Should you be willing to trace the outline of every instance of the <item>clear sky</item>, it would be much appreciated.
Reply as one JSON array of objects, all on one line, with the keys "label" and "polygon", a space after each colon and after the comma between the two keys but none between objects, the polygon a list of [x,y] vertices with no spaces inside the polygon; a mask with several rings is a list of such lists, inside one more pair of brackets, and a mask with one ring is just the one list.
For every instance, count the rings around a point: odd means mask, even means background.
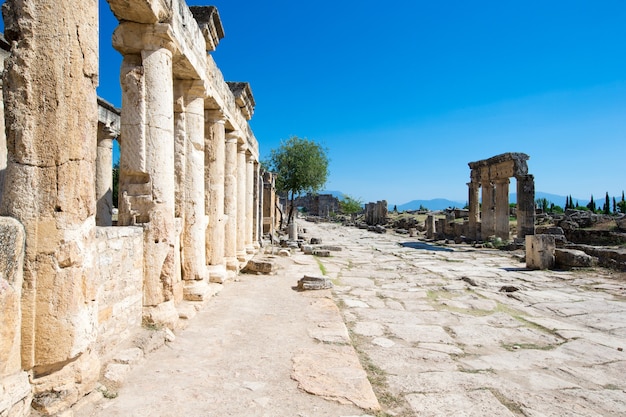
[{"label": "clear sky", "polygon": [[[626,187],[626,0],[510,0],[471,1],[463,0],[389,0],[385,2],[366,0],[303,1],[287,0],[215,0],[211,3],[218,8],[226,35],[213,55],[226,80],[250,82],[257,105],[251,124],[260,145],[262,159],[291,135],[313,139],[329,149],[330,174],[326,189],[341,191],[366,202],[384,199],[398,205],[414,199],[446,198],[458,201],[467,201],[468,163],[506,152],[523,152],[529,154],[529,172],[535,176],[536,190],[588,200],[591,195],[601,202],[606,192],[618,197]],[[110,37],[116,23],[105,1],[101,0],[101,70],[99,94],[119,107],[119,54],[110,47]],[[189,5],[207,4],[206,0],[187,0]]]}]

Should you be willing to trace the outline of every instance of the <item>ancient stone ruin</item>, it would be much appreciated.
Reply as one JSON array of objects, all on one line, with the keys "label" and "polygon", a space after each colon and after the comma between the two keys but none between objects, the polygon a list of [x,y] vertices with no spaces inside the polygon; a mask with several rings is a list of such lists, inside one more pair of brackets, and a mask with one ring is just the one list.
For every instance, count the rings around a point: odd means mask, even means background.
[{"label": "ancient stone ruin", "polygon": [[[471,181],[468,185],[469,189],[469,212],[467,237],[476,240],[485,240],[494,235],[504,240],[510,240],[509,219],[509,188],[510,178],[514,177],[517,181],[517,239],[522,239],[527,235],[534,235],[535,213],[535,202],[534,177],[528,173],[527,161],[529,156],[522,153],[505,153],[487,159],[469,163]],[[479,203],[479,191],[482,187],[482,207]]]},{"label": "ancient stone ruin", "polygon": [[[144,324],[176,328],[182,303],[207,300],[221,283],[236,274],[258,248],[266,213],[262,208],[264,185],[258,161],[258,143],[249,125],[255,103],[248,83],[226,83],[210,54],[225,34],[215,7],[187,7],[183,0],[107,0],[119,23],[111,42],[124,57],[119,76],[123,92],[121,111],[95,96],[98,79],[98,3],[49,0],[7,0],[3,8],[6,41],[1,45],[6,62],[3,84],[6,136],[0,144],[1,215],[0,226],[0,416],[28,416],[31,405],[45,415],[60,413],[93,389],[110,354]],[[120,145],[119,212],[116,227],[112,215],[111,148],[116,137]]]},{"label": "ancient stone ruin", "polygon": [[381,201],[373,202],[365,203],[365,211],[364,216],[366,224],[372,226],[385,224],[387,220],[388,206],[386,199]]}]

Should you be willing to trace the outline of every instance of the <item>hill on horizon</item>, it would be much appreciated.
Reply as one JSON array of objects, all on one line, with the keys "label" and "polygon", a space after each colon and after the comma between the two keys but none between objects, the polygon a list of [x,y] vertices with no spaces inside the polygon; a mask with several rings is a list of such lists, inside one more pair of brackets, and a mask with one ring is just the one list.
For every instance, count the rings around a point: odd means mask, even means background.
[{"label": "hill on horizon", "polygon": [[[397,206],[398,211],[415,210],[422,206],[432,211],[441,210],[452,207],[461,208],[467,204],[467,200],[463,201],[456,201],[440,198],[425,200],[414,200]],[[535,192],[535,200],[545,198],[550,203],[563,207],[565,206],[567,196],[563,196],[555,194],[542,192]],[[590,200],[573,197],[572,198],[576,204],[577,201],[580,205],[586,205]],[[517,194],[512,192],[509,196],[509,203],[516,203],[517,199]],[[394,205],[390,203],[389,210],[392,210]],[[605,200],[596,199],[596,202],[603,201]]]}]

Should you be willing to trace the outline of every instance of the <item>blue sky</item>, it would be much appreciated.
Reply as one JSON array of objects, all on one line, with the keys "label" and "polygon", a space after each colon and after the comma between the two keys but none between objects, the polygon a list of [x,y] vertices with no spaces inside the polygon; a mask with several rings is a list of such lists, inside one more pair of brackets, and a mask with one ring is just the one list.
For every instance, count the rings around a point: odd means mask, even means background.
[{"label": "blue sky", "polygon": [[[626,186],[626,0],[581,1],[575,0],[472,1],[462,0],[437,1],[407,0],[369,1],[215,0],[226,34],[213,55],[227,81],[249,81],[257,104],[251,124],[260,145],[262,158],[292,134],[314,140],[328,148],[331,167],[327,190],[339,190],[365,202],[385,199],[391,204],[401,204],[414,199],[444,198],[467,201],[468,163],[505,152],[523,152],[530,155],[529,172],[535,175],[536,190],[588,200],[591,193],[598,202],[606,193],[620,197]],[[101,65],[99,95],[119,106],[120,102],[118,74],[121,57],[110,46],[110,37],[116,23],[105,1],[101,1]],[[208,2],[189,0],[188,5],[202,5]]]}]

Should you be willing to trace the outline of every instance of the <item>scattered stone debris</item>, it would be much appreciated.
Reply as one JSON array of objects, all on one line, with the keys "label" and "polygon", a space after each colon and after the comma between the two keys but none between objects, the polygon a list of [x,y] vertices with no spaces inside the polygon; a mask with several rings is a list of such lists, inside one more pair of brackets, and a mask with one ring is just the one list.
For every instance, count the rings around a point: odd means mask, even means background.
[{"label": "scattered stone debris", "polygon": [[466,282],[470,285],[473,286],[477,286],[477,283],[472,279],[468,277],[462,277],[461,280]]},{"label": "scattered stone debris", "polygon": [[308,276],[306,275],[298,281],[297,287],[298,291],[315,290],[330,289],[333,285],[330,279],[326,277]]},{"label": "scattered stone debris", "polygon": [[508,293],[515,292],[520,290],[519,288],[511,285],[504,285],[506,286],[502,286],[499,291]]}]

